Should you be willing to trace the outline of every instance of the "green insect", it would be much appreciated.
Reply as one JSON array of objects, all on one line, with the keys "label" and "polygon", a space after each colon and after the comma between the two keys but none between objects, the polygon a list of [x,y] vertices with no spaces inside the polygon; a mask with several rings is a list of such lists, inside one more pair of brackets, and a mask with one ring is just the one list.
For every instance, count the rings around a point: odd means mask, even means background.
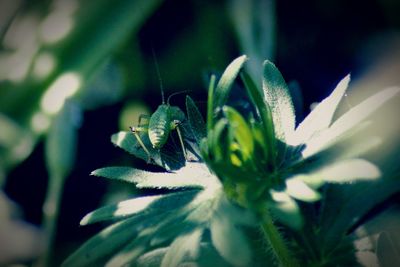
[{"label": "green insect", "polygon": [[[169,135],[172,130],[176,130],[177,131],[181,147],[186,161],[189,161],[187,155],[183,140],[182,134],[180,128],[180,126],[185,117],[184,113],[179,109],[181,108],[175,106],[171,106],[169,103],[171,97],[182,92],[178,92],[170,95],[167,100],[167,103],[165,103],[164,92],[160,76],[157,65],[156,65],[159,78],[162,99],[162,103],[157,109],[151,116],[143,114],[139,116],[139,123],[137,127],[130,127],[131,132],[133,133],[137,140],[139,144],[143,149],[146,153],[148,157],[148,161],[149,163],[152,159],[151,155],[149,151],[146,147],[138,133],[141,132],[147,132],[150,141],[154,149],[160,150],[164,146],[168,139]],[[145,123],[141,124],[143,120]]]}]

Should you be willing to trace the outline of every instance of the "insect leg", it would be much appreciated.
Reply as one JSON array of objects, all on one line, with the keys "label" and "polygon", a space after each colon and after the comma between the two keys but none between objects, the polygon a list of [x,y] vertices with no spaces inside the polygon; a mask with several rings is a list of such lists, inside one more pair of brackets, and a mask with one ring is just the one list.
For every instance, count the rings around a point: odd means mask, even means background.
[{"label": "insect leg", "polygon": [[150,153],[144,144],[138,132],[147,132],[147,128],[141,127],[129,127],[131,131],[136,138],[138,142],[143,149],[146,153],[148,157],[147,163],[148,162],[149,164],[152,158]]},{"label": "insect leg", "polygon": [[182,122],[178,120],[174,120],[173,122],[174,126],[174,129],[176,129],[178,134],[179,139],[182,149],[184,157],[186,161],[190,161],[187,156],[186,150],[184,145],[182,136],[179,126],[181,123]]},{"label": "insect leg", "polygon": [[[137,131],[139,131],[138,128],[146,128],[140,131],[142,132],[147,131],[149,125],[149,121],[151,116],[146,114],[141,114],[139,117],[138,122],[138,126],[136,128]],[[135,148],[144,147],[139,143],[141,142],[138,142],[135,147],[137,147]],[[145,121],[143,124],[142,121]]]}]

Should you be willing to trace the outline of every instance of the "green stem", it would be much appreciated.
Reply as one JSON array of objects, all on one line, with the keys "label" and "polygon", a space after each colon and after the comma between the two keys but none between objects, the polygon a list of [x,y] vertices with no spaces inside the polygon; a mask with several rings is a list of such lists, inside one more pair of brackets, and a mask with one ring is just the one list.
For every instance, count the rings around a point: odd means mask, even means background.
[{"label": "green stem", "polygon": [[54,250],[55,241],[57,230],[57,222],[58,220],[60,203],[61,203],[62,190],[64,183],[64,179],[58,175],[51,175],[49,181],[49,183],[45,200],[43,206],[43,230],[45,235],[47,239],[45,251],[38,260],[35,265],[35,267],[41,267],[52,266],[51,262]]},{"label": "green stem", "polygon": [[280,266],[287,267],[296,267],[300,266],[295,258],[291,254],[284,241],[281,235],[274,224],[270,215],[266,209],[262,215],[262,222],[261,226],[263,231],[265,240],[269,243],[272,249],[275,256],[279,262]]}]

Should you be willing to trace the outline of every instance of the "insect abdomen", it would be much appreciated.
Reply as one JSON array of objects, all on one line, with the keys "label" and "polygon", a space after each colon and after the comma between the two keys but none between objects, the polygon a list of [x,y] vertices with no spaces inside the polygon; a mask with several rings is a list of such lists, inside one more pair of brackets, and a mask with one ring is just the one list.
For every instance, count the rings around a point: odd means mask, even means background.
[{"label": "insect abdomen", "polygon": [[168,138],[170,130],[170,122],[168,106],[166,105],[160,105],[150,118],[148,132],[149,138],[151,143],[155,149],[160,149],[166,142]]}]

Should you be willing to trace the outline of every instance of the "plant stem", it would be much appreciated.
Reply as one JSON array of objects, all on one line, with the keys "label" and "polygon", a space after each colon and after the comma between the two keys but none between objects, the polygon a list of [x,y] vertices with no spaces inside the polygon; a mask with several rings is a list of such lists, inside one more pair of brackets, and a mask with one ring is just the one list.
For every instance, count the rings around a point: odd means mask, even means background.
[{"label": "plant stem", "polygon": [[46,197],[43,206],[43,230],[46,237],[46,246],[44,252],[38,260],[35,265],[35,267],[41,267],[52,266],[51,264],[53,253],[55,239],[56,237],[58,216],[62,193],[62,189],[64,184],[64,179],[58,175],[51,175],[49,181]]},{"label": "plant stem", "polygon": [[262,222],[261,226],[263,231],[265,240],[269,243],[272,249],[274,254],[281,266],[288,267],[296,267],[300,266],[295,258],[291,256],[291,254],[284,241],[281,235],[274,224],[268,210],[265,209],[262,215]]}]

